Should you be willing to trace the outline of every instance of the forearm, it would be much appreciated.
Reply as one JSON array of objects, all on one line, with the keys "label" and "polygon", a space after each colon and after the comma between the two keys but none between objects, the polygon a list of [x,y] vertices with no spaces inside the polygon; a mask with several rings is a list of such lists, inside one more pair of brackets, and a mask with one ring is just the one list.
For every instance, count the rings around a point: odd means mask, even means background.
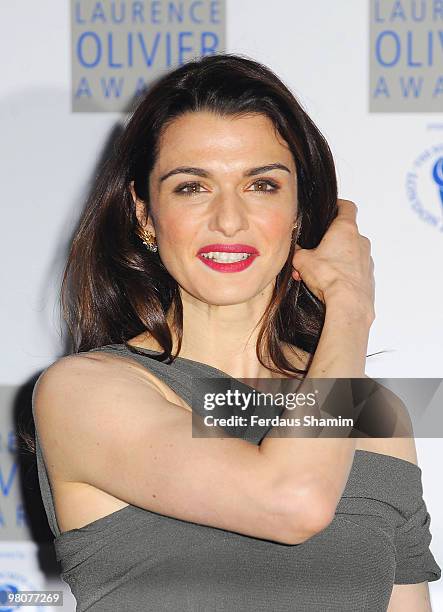
[{"label": "forearm", "polygon": [[[297,487],[304,483],[324,492],[324,499],[329,508],[338,502],[346,483],[354,456],[356,442],[355,438],[319,438],[321,428],[298,428],[295,432],[286,431],[282,437],[265,437],[260,446],[260,452],[267,457],[279,483],[287,483],[289,487]],[[353,296],[344,292],[332,297],[327,302],[325,320],[320,339],[305,380],[297,391],[303,392],[310,388],[316,378],[351,378],[364,376],[365,362],[370,327],[372,322],[370,312],[357,302]],[[286,417],[301,416],[307,414],[306,407],[299,410],[286,410],[281,416]],[[312,411],[318,413],[318,407]]]},{"label": "forearm", "polygon": [[370,312],[351,295],[343,292],[331,297],[326,303],[325,322],[317,348],[308,371],[307,378],[356,378],[365,376],[365,365],[369,334],[372,318]]}]

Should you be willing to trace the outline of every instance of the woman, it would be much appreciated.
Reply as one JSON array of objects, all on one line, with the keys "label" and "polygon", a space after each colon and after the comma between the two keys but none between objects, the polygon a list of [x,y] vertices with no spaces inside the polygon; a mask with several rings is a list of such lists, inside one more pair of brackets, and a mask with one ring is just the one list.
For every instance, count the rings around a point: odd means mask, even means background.
[{"label": "woman", "polygon": [[427,581],[440,578],[440,570],[429,549],[429,517],[422,495],[420,472],[412,439],[313,439],[264,437],[254,443],[239,436],[196,439],[190,432],[192,392],[198,377],[265,378],[363,377],[368,336],[375,315],[373,266],[368,239],[358,234],[355,204],[338,199],[334,164],[327,143],[286,86],[268,68],[241,56],[229,54],[200,58],[168,73],[143,95],[100,174],[74,238],[63,282],[63,306],[74,340],[74,354],[59,359],[41,374],[33,398],[40,485],[64,579],[77,599],[77,610],[284,611],[430,610]]}]

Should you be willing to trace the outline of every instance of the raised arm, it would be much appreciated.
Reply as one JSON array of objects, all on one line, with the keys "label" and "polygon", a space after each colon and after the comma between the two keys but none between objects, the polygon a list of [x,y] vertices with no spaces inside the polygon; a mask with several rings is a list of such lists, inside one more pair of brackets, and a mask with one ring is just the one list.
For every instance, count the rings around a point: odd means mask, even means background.
[{"label": "raised arm", "polygon": [[[294,258],[295,278],[301,278],[313,293],[327,305],[323,330],[306,378],[365,378],[365,359],[370,328],[375,317],[374,305],[375,286],[369,240],[359,234],[356,222],[357,209],[354,203],[346,200],[339,200],[339,214],[322,240],[318,248],[310,251],[299,249]],[[305,474],[310,497],[309,502],[319,515],[319,525],[331,522],[347,481],[354,456],[356,443],[355,438],[282,438],[266,437],[261,444],[261,453],[272,462],[283,483],[291,490],[296,491],[296,482],[301,472]]]}]

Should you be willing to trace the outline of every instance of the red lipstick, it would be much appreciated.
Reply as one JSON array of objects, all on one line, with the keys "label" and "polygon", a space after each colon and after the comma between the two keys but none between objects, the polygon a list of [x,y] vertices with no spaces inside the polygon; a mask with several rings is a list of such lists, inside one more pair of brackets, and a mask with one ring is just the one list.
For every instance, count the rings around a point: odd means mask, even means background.
[{"label": "red lipstick", "polygon": [[[211,268],[220,272],[237,272],[245,269],[250,266],[255,259],[259,255],[259,251],[253,246],[245,244],[225,244],[218,243],[206,245],[197,251],[197,257],[206,265]],[[244,254],[243,258],[237,261],[232,261],[233,257],[230,255],[235,253]],[[223,255],[225,253],[228,255]]]}]

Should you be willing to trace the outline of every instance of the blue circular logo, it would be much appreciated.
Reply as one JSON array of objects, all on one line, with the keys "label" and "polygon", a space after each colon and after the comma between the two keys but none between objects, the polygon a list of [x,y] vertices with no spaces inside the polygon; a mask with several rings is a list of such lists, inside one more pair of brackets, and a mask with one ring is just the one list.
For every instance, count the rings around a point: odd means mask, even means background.
[{"label": "blue circular logo", "polygon": [[435,228],[439,231],[443,232],[443,144],[434,145],[423,151],[414,161],[411,169],[406,176],[406,193],[412,209],[417,215],[420,220]]}]

